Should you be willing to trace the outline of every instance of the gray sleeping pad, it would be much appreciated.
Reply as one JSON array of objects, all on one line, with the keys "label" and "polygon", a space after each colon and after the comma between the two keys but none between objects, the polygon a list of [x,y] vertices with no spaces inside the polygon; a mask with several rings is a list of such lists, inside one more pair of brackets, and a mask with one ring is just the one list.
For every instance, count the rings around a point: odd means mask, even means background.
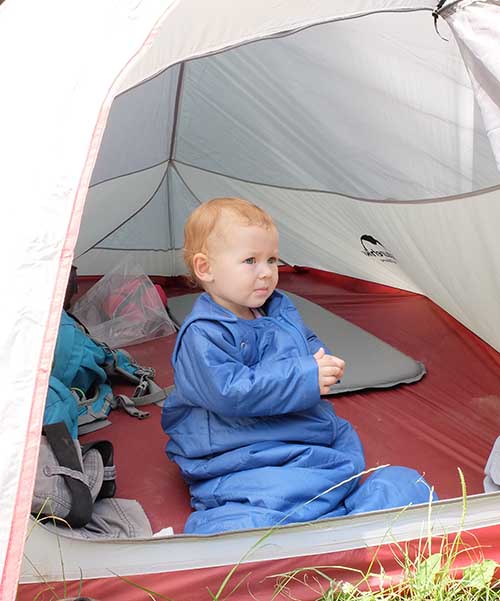
[{"label": "gray sleeping pad", "polygon": [[[426,373],[424,365],[399,351],[370,333],[314,303],[294,294],[287,292],[287,296],[292,299],[304,321],[330,349],[333,354],[345,360],[346,370],[341,382],[332,387],[331,395],[370,388],[384,388],[403,383],[412,383],[421,379]],[[168,310],[173,320],[179,327],[190,311],[199,294],[190,294],[182,296],[170,298],[168,302]]]}]

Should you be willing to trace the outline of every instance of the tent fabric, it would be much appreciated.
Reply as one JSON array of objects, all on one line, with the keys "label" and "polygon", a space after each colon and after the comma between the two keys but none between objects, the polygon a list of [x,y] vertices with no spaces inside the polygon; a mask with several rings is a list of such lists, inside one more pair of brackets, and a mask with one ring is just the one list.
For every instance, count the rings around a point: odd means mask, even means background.
[{"label": "tent fabric", "polygon": [[[498,350],[500,343],[498,312],[498,238],[493,226],[498,220],[498,183],[488,139],[495,139],[496,115],[489,90],[495,84],[494,53],[472,50],[474,65],[468,67],[485,93],[482,118],[453,37],[447,45],[435,35],[431,15],[435,0],[367,0],[268,2],[237,3],[221,0],[202,6],[195,0],[133,0],[109,4],[93,0],[71,4],[58,0],[45,7],[35,0],[4,1],[0,7],[0,53],[13,58],[0,65],[3,88],[0,116],[2,173],[0,192],[9,219],[2,238],[3,276],[8,285],[0,323],[0,374],[9,403],[2,405],[1,419],[5,448],[0,460],[0,486],[4,500],[0,526],[0,595],[9,601],[13,598],[22,552],[37,455],[41,418],[64,293],[79,233],[85,244],[78,247],[79,265],[89,273],[105,273],[126,251],[136,256],[149,274],[179,274],[181,217],[213,190],[250,195],[271,211],[283,233],[284,259],[426,294]],[[195,156],[197,163],[185,164],[194,154],[190,125],[182,111],[182,82],[189,82],[190,118],[208,115],[195,141],[214,142],[211,122],[218,110],[205,111],[222,98],[205,95],[218,89],[204,83],[202,74],[232,67],[227,60],[251,66],[246,49],[273,42],[273,61],[295,34],[302,40],[316,66],[350,48],[340,31],[371,19],[378,24],[356,40],[359,48],[376,48],[381,60],[371,69],[363,69],[362,58],[354,72],[360,79],[337,86],[339,112],[330,112],[330,103],[303,97],[299,75],[307,71],[307,52],[289,53],[295,60],[277,74],[297,73],[286,81],[290,94],[302,99],[300,119],[285,124],[291,138],[276,135],[277,147],[267,150],[268,136],[259,148],[276,167],[279,183],[265,181],[262,173],[246,173],[244,148],[225,159],[219,154],[235,149],[230,139]],[[175,106],[160,107],[175,119],[151,146],[123,132],[121,148],[131,153],[130,159],[112,159],[113,171],[102,163],[92,181],[94,167],[105,155],[99,152],[114,99],[171,68],[176,69],[155,90]],[[349,132],[334,127],[335,168],[344,190],[332,190],[327,166],[299,171],[297,147],[302,143],[303,124],[321,119],[325,133],[335,116],[352,124]],[[480,21],[481,16],[495,15],[495,2],[465,1],[456,3],[455,14],[444,12],[462,49],[488,38],[491,49],[499,37],[500,19]],[[157,243],[160,230],[143,226],[144,240],[120,239],[120,227],[133,221],[159,192],[168,206],[163,245],[147,243],[150,228]],[[275,88],[276,104],[249,101],[239,129],[239,116],[226,113],[240,141],[251,143],[256,117],[270,124],[282,93]],[[363,177],[342,180],[339,166],[348,169],[351,162],[368,175],[367,188],[379,183],[378,195],[349,197],[345,190],[365,185]],[[371,101],[377,96],[378,114],[362,109],[349,118],[344,90],[361,90]],[[398,264],[373,260],[359,249],[360,236],[368,234],[397,258]],[[371,94],[370,77],[388,59],[394,67],[380,96]],[[144,149],[148,163],[166,158],[163,163],[143,165],[138,172],[128,172],[137,162],[136,146]],[[195,86],[180,74],[195,75],[190,60],[207,60]],[[325,44],[317,46],[308,33],[335,26],[337,36],[320,36]],[[262,71],[254,73],[252,96],[258,96]],[[323,80],[310,88],[313,94],[331,91]],[[147,121],[133,132],[156,132],[154,125]],[[317,138],[309,139],[309,156],[315,156]],[[392,121],[400,126],[392,137],[388,128]],[[420,77],[404,78],[415,66]],[[375,150],[378,137],[387,153]],[[440,19],[441,31],[448,37],[447,25]],[[416,157],[401,165],[400,156]],[[422,188],[430,189],[426,199],[420,196]],[[256,160],[251,171],[265,167]],[[168,154],[161,146],[167,139]]]},{"label": "tent fabric", "polygon": [[97,2],[82,3],[77,6],[55,1],[48,12],[37,2],[28,0],[17,3],[6,1],[0,7],[0,52],[11,59],[2,62],[1,73],[4,89],[0,122],[2,134],[0,157],[5,168],[1,180],[1,196],[8,205],[13,227],[6,227],[2,237],[3,277],[8,284],[8,294],[4,294],[0,333],[0,375],[8,402],[1,405],[3,444],[0,465],[0,485],[3,511],[0,520],[0,598],[8,600],[14,599],[33,487],[45,397],[62,306],[87,189],[112,96],[109,91],[120,72],[141,48],[159,16],[165,9],[165,2],[142,2],[139,11],[132,1],[107,7]]},{"label": "tent fabric", "polygon": [[[292,35],[258,41],[173,65],[118,95],[112,106],[87,201],[76,254],[81,274],[112,269],[122,251],[130,252],[150,274],[182,274],[182,227],[188,213],[201,202],[217,195],[233,195],[254,199],[272,214],[281,232],[281,254],[288,263],[301,263],[426,294],[495,347],[500,350],[499,268],[491,258],[498,253],[499,181],[495,161],[459,48],[443,20],[439,28],[451,39],[445,43],[435,32],[428,11],[372,14],[363,18],[338,20],[306,28]],[[368,233],[393,257],[379,261],[365,254],[359,239]],[[150,133],[148,152],[144,152],[144,132]],[[140,120],[126,118],[142,107]],[[121,198],[119,208],[109,199]],[[358,39],[371,40],[360,47]]]},{"label": "tent fabric", "polygon": [[[320,190],[377,199],[394,198],[407,200],[463,193],[496,183],[496,166],[480,120],[470,121],[466,130],[460,124],[462,111],[475,103],[460,54],[453,42],[453,52],[443,52],[444,42],[435,34],[422,37],[431,24],[428,13],[390,15],[378,14],[362,19],[328,23],[281,38],[262,40],[221,53],[176,65],[119,96],[114,102],[92,183],[151,167],[168,159],[246,180],[287,187]],[[174,129],[173,117],[158,108],[173,105],[171,97],[180,88]],[[139,142],[128,152],[131,139],[145,140],[142,128],[152,132],[147,153]],[[141,106],[141,118],[128,125],[130,112],[136,113]],[[359,46],[359,38],[370,38],[371,44]],[[457,79],[461,86],[461,96],[456,98]],[[452,142],[461,146],[458,153]],[[355,127],[360,135],[351,135]],[[400,76],[394,83],[394,72]]]},{"label": "tent fabric", "polygon": [[[359,571],[366,570],[374,553],[385,569],[387,577],[397,579],[400,572],[400,564],[394,546],[382,545],[357,548],[338,553],[319,553],[312,555],[263,561],[257,560],[243,563],[235,572],[224,589],[232,601],[246,601],[250,598],[262,601],[271,599],[279,582],[268,574],[288,574],[299,568],[322,566],[325,573],[334,580],[359,582]],[[208,591],[217,592],[230,571],[227,565],[209,568],[191,569],[157,573],[143,572],[127,579],[116,576],[98,578],[84,582],[83,593],[97,599],[104,598],[127,599],[127,601],[144,601],[143,587],[177,601],[189,601],[207,598]],[[288,589],[293,598],[308,601],[315,601],[321,593],[327,590],[327,583],[320,581],[313,569],[295,576],[290,582]],[[500,526],[490,528],[480,528],[465,533],[464,538],[470,547],[481,545],[485,559],[497,560],[495,550],[500,533]],[[81,583],[77,579],[69,581],[48,583],[61,598],[65,594],[80,595]],[[21,587],[18,601],[31,601],[39,591],[39,584],[28,584]],[[457,563],[465,567],[470,556],[464,552]],[[418,540],[407,546],[414,554],[418,553]],[[311,536],[311,532],[300,532],[299,537],[302,542]],[[436,539],[433,549],[435,553],[439,552],[440,539]],[[379,583],[378,579],[372,578],[369,583],[376,588]],[[333,566],[349,566],[350,570],[342,570]],[[329,531],[330,538],[337,533]],[[211,540],[212,549],[216,542]],[[156,554],[160,547],[156,544]],[[166,547],[164,554],[170,553]],[[41,601],[47,601],[42,596]]]},{"label": "tent fabric", "polygon": [[500,169],[500,58],[498,52],[498,41],[500,14],[500,5],[493,0],[487,0],[480,2],[473,2],[466,6],[460,3],[456,3],[449,7],[445,7],[443,14],[455,34],[459,48],[470,76],[477,101],[481,111],[486,132],[496,159],[497,165]]},{"label": "tent fabric", "polygon": [[[224,590],[231,593],[230,600],[235,601],[246,601],[250,598],[265,601],[271,598],[276,589],[277,581],[268,574],[286,574],[298,569],[325,565],[324,571],[334,580],[358,582],[359,578],[355,570],[366,570],[374,554],[385,568],[388,578],[398,579],[400,568],[394,546],[386,545],[379,547],[371,546],[326,554],[319,552],[313,555],[262,561],[257,560],[243,563],[236,571]],[[191,569],[157,573],[143,572],[126,579],[115,576],[101,577],[85,582],[83,589],[85,594],[97,599],[104,598],[126,599],[130,601],[144,601],[144,592],[140,587],[144,587],[176,601],[206,600],[209,591],[217,592],[231,569],[227,565],[207,568]],[[316,601],[321,592],[328,589],[326,583],[318,581],[313,569],[298,575],[289,583],[289,590],[295,599],[306,601]],[[500,527],[474,529],[465,533],[464,538],[469,547],[481,546],[484,558],[498,561],[495,551],[500,532]],[[80,595],[81,582],[76,579],[64,582],[47,582],[61,597],[65,594]],[[28,584],[21,587],[18,601],[32,601],[40,587],[36,584]],[[155,564],[159,551],[158,540],[149,560]],[[463,553],[457,563],[465,567],[469,554]],[[417,553],[419,548],[418,541],[408,544],[410,550]],[[440,539],[436,539],[433,551],[439,552]],[[374,578],[369,581],[375,588],[380,582]],[[349,566],[352,570],[342,570],[332,566]],[[163,557],[170,552],[168,546],[164,551]],[[336,532],[329,531],[329,537],[335,536]],[[212,549],[215,541],[210,541]],[[303,541],[304,533],[299,534]],[[39,601],[48,601],[42,597]]]},{"label": "tent fabric", "polygon": [[[331,389],[331,394],[338,394],[373,387],[387,387],[402,383],[410,383],[420,380],[425,374],[424,364],[416,361],[346,320],[299,296],[292,293],[287,294],[298,309],[305,324],[315,332],[329,349],[335,349],[334,354],[343,358],[348,366],[342,380]],[[192,308],[199,295],[195,293],[171,298],[168,304],[169,315],[179,327]]]}]

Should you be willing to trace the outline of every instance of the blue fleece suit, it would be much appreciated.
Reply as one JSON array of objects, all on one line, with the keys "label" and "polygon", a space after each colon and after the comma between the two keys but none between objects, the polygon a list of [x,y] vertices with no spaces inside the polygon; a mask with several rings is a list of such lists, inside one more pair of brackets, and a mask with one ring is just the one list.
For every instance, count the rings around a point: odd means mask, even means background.
[{"label": "blue fleece suit", "polygon": [[172,359],[175,376],[175,389],[165,401],[162,417],[163,428],[170,438],[166,450],[170,459],[177,463],[190,489],[194,511],[185,525],[186,533],[211,533],[244,528],[269,527],[281,523],[300,522],[429,501],[429,488],[416,471],[401,467],[389,467],[376,472],[362,483],[357,475],[365,468],[362,444],[350,423],[336,415],[331,403],[320,398],[317,365],[313,355],[320,347],[327,348],[303,322],[296,308],[286,295],[276,290],[263,307],[265,316],[254,320],[243,320],[216,303],[205,293],[200,296],[179,331]]}]

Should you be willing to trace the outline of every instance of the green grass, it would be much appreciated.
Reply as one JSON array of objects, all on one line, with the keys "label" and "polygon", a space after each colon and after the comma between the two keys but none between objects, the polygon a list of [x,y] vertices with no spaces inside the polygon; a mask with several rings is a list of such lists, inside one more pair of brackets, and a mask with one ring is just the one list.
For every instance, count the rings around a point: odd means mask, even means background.
[{"label": "green grass", "polygon": [[[328,566],[298,569],[288,573],[274,576],[278,579],[272,599],[287,599],[301,600],[292,596],[290,590],[296,582],[317,593],[316,601],[393,601],[403,599],[414,601],[500,601],[500,581],[496,576],[500,567],[496,562],[485,558],[480,545],[465,543],[463,529],[467,508],[467,494],[463,473],[459,470],[463,503],[459,531],[453,535],[433,536],[431,527],[432,503],[428,507],[428,534],[413,544],[391,542],[392,555],[400,569],[400,575],[396,582],[387,574],[383,564],[378,558],[380,548],[375,551],[366,573],[344,566]],[[333,570],[346,573],[345,579],[333,578],[327,573]]]},{"label": "green grass", "polygon": [[[309,588],[308,601],[314,591],[316,601],[392,601],[403,599],[418,601],[483,601],[500,599],[500,589],[496,588],[499,584],[495,577],[495,570],[499,567],[494,561],[483,558],[469,563],[463,568],[455,568],[454,563],[467,548],[457,548],[451,555],[443,536],[443,550],[429,554],[424,553],[412,559],[410,552],[404,550],[401,559],[401,578],[397,583],[393,583],[384,572],[383,565],[378,565],[376,570],[368,571],[364,574],[358,573],[354,583],[351,578],[345,580],[333,579],[328,575],[329,566],[301,569],[279,576],[272,599],[297,599],[292,592],[293,585],[298,583]],[[336,566],[337,570],[349,571],[347,567]]]}]

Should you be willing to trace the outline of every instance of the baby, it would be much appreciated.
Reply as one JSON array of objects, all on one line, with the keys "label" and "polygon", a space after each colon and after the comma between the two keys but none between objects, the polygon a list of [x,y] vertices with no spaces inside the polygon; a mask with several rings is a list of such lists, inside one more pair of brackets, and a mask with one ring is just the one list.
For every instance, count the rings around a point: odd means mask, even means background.
[{"label": "baby", "polygon": [[[227,309],[241,319],[252,320],[260,316],[259,310],[274,292],[278,282],[278,267],[279,247],[278,232],[270,216],[256,206],[237,198],[223,198],[209,201],[192,214],[185,228],[185,260],[193,280],[200,285],[218,305]],[[318,370],[318,383],[321,394],[327,394],[330,388],[344,372],[344,361],[325,353],[318,340],[312,332],[308,332],[308,338],[317,341],[314,357]]]},{"label": "baby", "polygon": [[364,455],[359,438],[350,424],[336,415],[330,402],[320,399],[343,376],[344,361],[334,356],[304,323],[290,299],[277,289],[279,246],[277,230],[270,216],[257,206],[239,198],[218,198],[203,204],[192,213],[185,226],[184,257],[192,279],[204,289],[178,334],[173,356],[175,389],[163,405],[162,426],[170,437],[167,447],[168,457],[177,463],[190,489],[194,511],[185,525],[185,532],[211,533],[242,528],[268,527],[281,523],[298,522],[429,501],[429,488],[417,472],[407,468],[393,467],[376,472],[361,485],[358,474],[364,470]]}]

